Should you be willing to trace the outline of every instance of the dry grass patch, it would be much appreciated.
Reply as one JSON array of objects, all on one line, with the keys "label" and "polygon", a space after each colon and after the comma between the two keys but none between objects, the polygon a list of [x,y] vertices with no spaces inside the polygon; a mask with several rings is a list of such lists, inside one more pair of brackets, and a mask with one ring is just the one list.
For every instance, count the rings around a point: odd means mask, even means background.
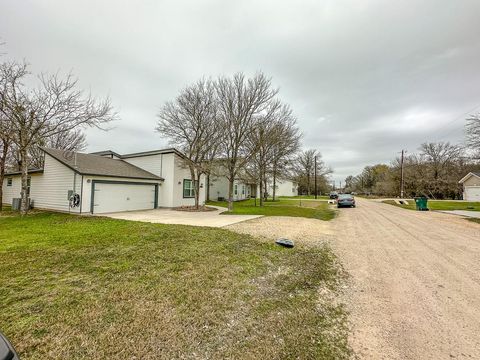
[{"label": "dry grass patch", "polygon": [[342,279],[342,273],[329,247],[287,249],[257,241],[249,236],[219,229],[132,222],[95,217],[80,217],[61,214],[41,213],[25,217],[0,217],[0,327],[16,346],[22,359],[136,359],[182,358],[186,359],[315,358],[341,359],[350,356],[343,307],[322,294],[335,294]]}]

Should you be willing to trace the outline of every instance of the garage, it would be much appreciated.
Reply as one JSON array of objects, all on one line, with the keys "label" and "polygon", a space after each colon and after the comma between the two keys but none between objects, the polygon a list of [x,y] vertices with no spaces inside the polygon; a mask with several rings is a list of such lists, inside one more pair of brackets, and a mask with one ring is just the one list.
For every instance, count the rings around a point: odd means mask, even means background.
[{"label": "garage", "polygon": [[463,200],[474,202],[480,202],[480,172],[470,172],[458,182],[462,184],[464,189],[463,194]]},{"label": "garage", "polygon": [[95,179],[92,183],[92,191],[91,212],[96,214],[126,211],[143,210],[153,209],[157,207],[158,184],[138,182],[99,181]]},{"label": "garage", "polygon": [[480,202],[480,186],[467,186],[469,187],[465,187],[465,200],[469,201],[478,202],[476,201]]}]

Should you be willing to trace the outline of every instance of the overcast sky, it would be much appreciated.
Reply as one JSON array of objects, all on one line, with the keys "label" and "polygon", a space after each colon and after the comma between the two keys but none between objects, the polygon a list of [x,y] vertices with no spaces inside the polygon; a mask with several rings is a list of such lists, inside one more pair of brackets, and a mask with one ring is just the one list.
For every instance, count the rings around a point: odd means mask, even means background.
[{"label": "overcast sky", "polygon": [[280,87],[280,97],[292,106],[304,135],[304,148],[318,148],[335,172],[333,178],[338,181],[350,174],[357,174],[365,165],[390,161],[403,148],[413,153],[421,142],[446,140],[463,143],[464,118],[480,106],[480,0],[369,1],[365,0],[255,1],[180,1],[105,1],[38,1],[0,0],[0,37],[6,44],[3,48],[7,58],[27,59],[33,72],[72,72],[79,78],[81,87],[100,97],[109,96],[121,118],[108,133],[97,130],[87,130],[89,151],[108,149],[123,153],[157,149],[168,145],[154,131],[156,114],[163,103],[175,97],[179,89],[203,76],[229,75],[240,70],[250,75],[259,70],[272,77],[274,85]]}]

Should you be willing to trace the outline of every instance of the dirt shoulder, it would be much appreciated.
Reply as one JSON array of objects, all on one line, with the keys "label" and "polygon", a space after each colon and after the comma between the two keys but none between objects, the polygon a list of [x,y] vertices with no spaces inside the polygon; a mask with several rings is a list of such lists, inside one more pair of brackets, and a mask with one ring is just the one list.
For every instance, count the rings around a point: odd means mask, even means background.
[{"label": "dirt shoulder", "polygon": [[332,224],[336,239],[333,243],[333,247],[351,277],[351,289],[346,297],[351,315],[350,319],[352,326],[351,344],[359,358],[378,359],[423,359],[480,358],[480,225],[465,220],[457,216],[435,213],[415,212],[376,202],[358,199],[358,207],[354,209],[343,209]]}]

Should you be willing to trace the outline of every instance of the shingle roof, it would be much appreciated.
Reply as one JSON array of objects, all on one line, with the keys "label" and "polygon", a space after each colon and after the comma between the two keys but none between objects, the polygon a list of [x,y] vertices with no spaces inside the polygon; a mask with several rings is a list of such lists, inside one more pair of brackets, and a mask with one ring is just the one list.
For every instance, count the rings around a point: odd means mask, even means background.
[{"label": "shingle roof", "polygon": [[164,180],[162,178],[122,160],[108,158],[96,155],[80,153],[66,152],[63,150],[44,148],[42,148],[43,151],[68,167],[80,174],[87,175],[92,175],[114,177],[130,178],[156,180]]}]

